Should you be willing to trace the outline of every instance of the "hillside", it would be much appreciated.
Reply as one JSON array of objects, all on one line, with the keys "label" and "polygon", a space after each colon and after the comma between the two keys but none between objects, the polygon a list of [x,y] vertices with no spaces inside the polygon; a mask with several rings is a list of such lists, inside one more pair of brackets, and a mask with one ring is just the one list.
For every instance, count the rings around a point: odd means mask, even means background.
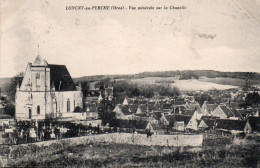
[{"label": "hillside", "polygon": [[[196,79],[204,77],[215,79],[213,78],[223,78],[226,80],[222,80],[224,83],[232,78],[235,79],[239,79],[239,81],[247,79],[253,84],[257,84],[260,83],[260,73],[254,72],[225,72],[210,70],[185,70],[181,71],[177,70],[178,71],[164,71],[148,72],[144,72],[132,75],[106,75],[86,76],[78,78],[74,78],[75,83],[76,82],[81,81],[95,81],[100,80],[105,78],[118,79],[135,79],[139,78],[156,77],[180,77],[180,79],[190,79],[194,78]],[[218,84],[224,84],[219,80],[212,80],[210,81],[214,83],[218,82]]]},{"label": "hillside", "polygon": [[[77,83],[80,82],[92,82],[99,81],[106,78],[110,78],[112,80],[122,80],[129,79],[132,83],[136,83],[141,84],[141,83],[150,84],[170,84],[170,85],[182,88],[185,90],[191,86],[192,86],[192,90],[197,90],[195,89],[202,90],[205,85],[205,89],[209,88],[224,89],[232,88],[241,87],[245,85],[246,81],[251,85],[260,85],[260,74],[256,72],[225,72],[210,70],[185,70],[181,71],[177,70],[178,71],[164,71],[148,72],[144,72],[136,74],[122,75],[104,75],[86,76],[72,79]],[[11,78],[0,78],[0,86],[5,93],[5,85],[7,85]],[[190,79],[194,79],[191,82]]]}]

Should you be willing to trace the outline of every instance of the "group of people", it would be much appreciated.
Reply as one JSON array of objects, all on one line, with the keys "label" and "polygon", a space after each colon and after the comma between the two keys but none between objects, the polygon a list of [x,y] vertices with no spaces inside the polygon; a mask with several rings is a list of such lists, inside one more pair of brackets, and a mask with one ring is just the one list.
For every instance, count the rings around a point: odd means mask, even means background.
[{"label": "group of people", "polygon": [[37,121],[19,121],[15,122],[14,126],[9,126],[7,125],[3,126],[4,134],[8,137],[9,141],[9,144],[14,144],[29,143],[41,141],[45,141],[53,139],[57,139],[73,137],[89,135],[96,134],[98,134],[102,132],[99,125],[94,127],[91,124],[87,125],[80,124],[68,122],[46,121],[39,122]]}]

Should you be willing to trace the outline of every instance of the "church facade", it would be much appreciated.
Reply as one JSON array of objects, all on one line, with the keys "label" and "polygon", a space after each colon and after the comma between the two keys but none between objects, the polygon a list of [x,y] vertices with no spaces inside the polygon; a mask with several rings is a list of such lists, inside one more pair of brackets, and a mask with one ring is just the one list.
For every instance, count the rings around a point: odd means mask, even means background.
[{"label": "church facade", "polygon": [[52,118],[57,118],[61,117],[65,113],[70,113],[74,112],[75,108],[78,107],[83,108],[83,95],[81,90],[81,86],[76,86],[69,73],[65,65],[60,65],[48,64],[46,60],[43,59],[38,55],[33,63],[28,63],[21,86],[18,83],[16,90],[16,97],[15,101],[16,105],[16,109],[15,116],[17,120],[43,119]]}]

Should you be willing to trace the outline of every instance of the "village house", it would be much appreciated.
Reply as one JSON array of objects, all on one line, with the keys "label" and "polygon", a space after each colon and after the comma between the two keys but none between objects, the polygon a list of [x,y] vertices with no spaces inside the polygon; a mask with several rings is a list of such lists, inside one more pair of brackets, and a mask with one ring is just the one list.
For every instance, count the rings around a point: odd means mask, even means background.
[{"label": "village house", "polygon": [[87,103],[97,103],[98,101],[99,95],[100,97],[100,92],[99,88],[96,88],[95,85],[97,83],[93,82],[89,84],[89,89],[84,102]]},{"label": "village house", "polygon": [[206,102],[205,100],[201,108],[203,112],[204,115],[211,115],[211,113],[219,106],[216,104],[208,104],[207,100]]},{"label": "village house", "polygon": [[249,133],[255,133],[259,134],[260,132],[260,117],[255,117],[251,116],[253,117],[249,117],[246,122],[246,124],[244,128],[244,132]]},{"label": "village house", "polygon": [[136,114],[148,113],[148,106],[145,104],[140,104],[137,109]]},{"label": "village house", "polygon": [[149,131],[154,132],[155,130],[155,125],[150,123],[149,121],[137,120],[138,121],[134,120],[126,120],[120,119],[119,121],[118,119],[119,127],[122,130],[128,131],[126,132],[131,132],[135,131],[144,133],[149,130]]},{"label": "village house", "polygon": [[139,106],[137,105],[139,104],[130,104],[129,106],[128,104],[129,111],[132,113],[136,113]]},{"label": "village house", "polygon": [[197,131],[198,129],[198,127],[200,120],[196,119],[196,117],[194,116],[192,116],[188,123],[186,127],[186,129],[194,130]]},{"label": "village house", "polygon": [[188,123],[190,122],[191,118],[190,116],[180,115],[175,115],[174,118],[174,122],[175,120],[174,124],[173,129],[177,131],[185,131],[187,128]]},{"label": "village house", "polygon": [[235,135],[241,133],[245,132],[244,131],[245,125],[246,125],[246,121],[237,120],[223,119],[217,119],[216,122],[216,130],[218,130],[220,132],[227,133],[227,132]]},{"label": "village house", "polygon": [[132,119],[132,114],[133,114],[130,110],[128,106],[124,105],[120,105],[120,104],[116,106],[113,111],[114,112],[116,113],[116,117],[119,119],[130,119],[128,120]]},{"label": "village house", "polygon": [[173,110],[173,106],[174,105],[165,103],[163,104],[162,104],[160,108],[165,112],[168,112]]},{"label": "village house", "polygon": [[216,120],[214,119],[209,118],[205,118],[201,120],[198,126],[198,129],[206,129],[206,130],[210,129],[214,129],[215,128]]},{"label": "village house", "polygon": [[153,116],[153,114],[142,113],[140,114],[132,114],[132,119],[135,120],[139,120],[148,121],[152,123],[153,124],[158,124],[158,120],[156,120]]},{"label": "village house", "polygon": [[91,102],[93,103],[85,103],[85,108],[86,112],[98,112],[98,110],[97,103]]},{"label": "village house", "polygon": [[81,91],[81,87],[76,87],[65,65],[60,65],[48,64],[46,60],[42,59],[40,55],[38,55],[33,63],[28,63],[21,85],[17,84],[15,104],[16,108],[15,116],[17,120],[43,119],[61,117],[65,113],[72,113],[76,107],[83,107],[83,96]]},{"label": "village house", "polygon": [[170,128],[175,130],[178,131],[185,131],[186,129],[186,127],[189,122],[191,118],[191,116],[180,115],[176,115],[172,114],[168,115],[162,114],[161,119],[160,117],[160,122],[159,122],[162,127],[166,128]]},{"label": "village house", "polygon": [[85,99],[85,103],[94,103],[98,104],[102,102],[104,100],[111,102],[113,99],[113,87],[114,86],[105,84],[101,86],[102,85],[97,85],[97,82],[90,82],[89,86],[89,90]]},{"label": "village house", "polygon": [[219,117],[221,119],[228,119],[226,118],[233,119],[241,119],[242,117],[240,113],[236,110],[233,108],[229,108],[225,105],[219,105],[211,114],[213,115],[211,116]]},{"label": "village house", "polygon": [[86,118],[84,119],[89,120],[97,120],[99,117],[99,113],[95,111],[88,111],[90,112],[86,112]]},{"label": "village house", "polygon": [[129,97],[127,96],[126,95],[123,101],[122,105],[129,105],[130,103]]}]

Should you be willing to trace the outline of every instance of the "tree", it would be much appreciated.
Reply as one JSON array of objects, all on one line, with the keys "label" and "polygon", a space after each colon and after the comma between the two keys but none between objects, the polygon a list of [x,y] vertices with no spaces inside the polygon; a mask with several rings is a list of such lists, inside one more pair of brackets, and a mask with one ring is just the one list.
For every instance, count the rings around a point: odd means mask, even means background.
[{"label": "tree", "polygon": [[245,99],[245,105],[248,106],[254,106],[254,105],[258,106],[259,103],[260,105],[260,97],[258,93],[259,92],[255,92],[247,94],[247,95]]},{"label": "tree", "polygon": [[9,103],[5,106],[4,110],[6,115],[7,114],[13,116],[14,116],[15,112],[15,105],[10,103]]},{"label": "tree", "polygon": [[[89,91],[89,82],[85,81],[84,81],[82,82],[81,83],[82,92],[85,99],[85,97],[86,97]],[[75,84],[77,85],[80,83],[78,82]]]},{"label": "tree", "polygon": [[110,124],[115,122],[116,118],[116,113],[114,112],[101,112],[100,115],[100,117],[102,121],[102,125],[106,125],[108,122]]},{"label": "tree", "polygon": [[104,90],[104,86],[107,85],[111,84],[110,83],[110,78],[109,77],[104,79],[103,79],[96,83],[95,86],[95,87],[101,89],[99,90]]},{"label": "tree", "polygon": [[203,94],[196,94],[194,97],[196,102],[197,101],[200,105],[201,107],[202,105],[204,102],[204,101],[211,102],[212,104],[213,100],[212,97],[209,95],[205,93]]},{"label": "tree", "polygon": [[14,77],[10,79],[10,81],[7,85],[6,87],[8,99],[10,100],[10,102],[14,104],[15,100],[16,89],[17,83],[20,86],[22,82],[24,75],[24,74],[25,73],[21,72],[15,76]]},{"label": "tree", "polygon": [[136,88],[138,87],[134,88],[132,92],[133,96],[137,96],[135,97],[140,96],[140,92],[138,88]]}]

